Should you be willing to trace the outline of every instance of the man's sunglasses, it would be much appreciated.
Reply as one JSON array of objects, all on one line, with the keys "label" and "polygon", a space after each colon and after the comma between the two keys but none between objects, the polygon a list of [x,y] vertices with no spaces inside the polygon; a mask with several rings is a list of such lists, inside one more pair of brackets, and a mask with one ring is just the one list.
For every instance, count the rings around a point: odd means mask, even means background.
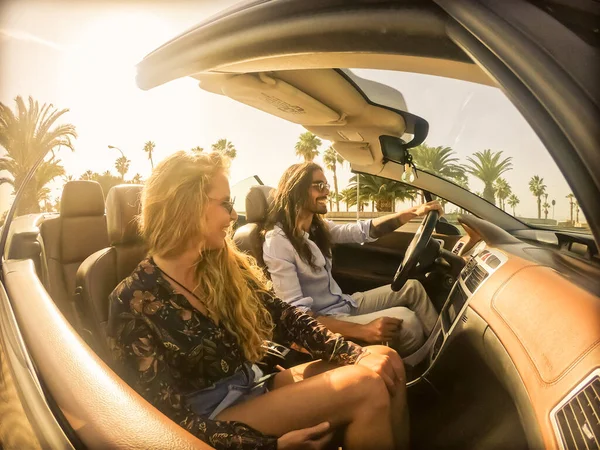
[{"label": "man's sunglasses", "polygon": [[324,192],[326,190],[330,190],[330,186],[328,183],[321,181],[317,182],[313,182],[311,185],[316,187],[320,192]]}]

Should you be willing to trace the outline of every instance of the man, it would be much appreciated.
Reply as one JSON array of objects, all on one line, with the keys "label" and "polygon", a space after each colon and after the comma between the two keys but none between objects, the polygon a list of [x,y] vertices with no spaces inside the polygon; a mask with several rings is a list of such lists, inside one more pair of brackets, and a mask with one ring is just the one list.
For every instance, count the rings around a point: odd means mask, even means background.
[{"label": "man", "polygon": [[283,300],[313,315],[328,328],[348,338],[373,344],[385,342],[389,343],[402,355],[406,356],[417,350],[431,332],[437,320],[437,313],[421,284],[415,280],[409,280],[399,292],[392,291],[390,285],[350,295],[344,294],[332,276],[331,248],[334,243],[359,243],[370,242],[398,228],[412,219],[423,215],[432,210],[443,210],[438,202],[432,202],[398,213],[388,215],[371,220],[341,225],[321,218],[327,211],[328,184],[322,168],[313,162],[292,165],[281,177],[267,221],[263,257],[273,282],[275,293]]}]

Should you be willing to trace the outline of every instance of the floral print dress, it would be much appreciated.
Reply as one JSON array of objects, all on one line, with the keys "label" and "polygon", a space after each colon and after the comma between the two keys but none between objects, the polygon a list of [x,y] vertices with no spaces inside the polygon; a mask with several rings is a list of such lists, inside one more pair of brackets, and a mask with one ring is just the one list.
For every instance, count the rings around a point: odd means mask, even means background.
[{"label": "floral print dress", "polygon": [[[141,262],[131,275],[120,283],[109,297],[109,326],[110,344],[117,368],[125,380],[139,393],[162,412],[191,433],[217,449],[275,449],[277,437],[267,436],[241,422],[210,420],[194,413],[184,399],[186,394],[209,387],[241,370],[246,360],[235,338],[225,329],[192,307],[185,297],[174,290],[150,257]],[[274,341],[287,346],[294,343],[303,347],[315,358],[321,358],[342,365],[353,364],[362,351],[361,347],[332,333],[311,317],[277,299],[265,294],[263,300],[275,324]]]}]

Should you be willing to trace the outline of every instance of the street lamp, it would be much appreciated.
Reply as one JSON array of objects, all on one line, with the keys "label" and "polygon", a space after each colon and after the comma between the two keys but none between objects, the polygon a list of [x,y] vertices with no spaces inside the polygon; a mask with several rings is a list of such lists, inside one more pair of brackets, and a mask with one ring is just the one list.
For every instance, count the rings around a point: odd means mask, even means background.
[{"label": "street lamp", "polygon": [[125,157],[125,156],[123,152],[120,148],[110,145],[108,145],[108,148],[111,149],[115,149],[119,151],[123,157],[124,159]]}]

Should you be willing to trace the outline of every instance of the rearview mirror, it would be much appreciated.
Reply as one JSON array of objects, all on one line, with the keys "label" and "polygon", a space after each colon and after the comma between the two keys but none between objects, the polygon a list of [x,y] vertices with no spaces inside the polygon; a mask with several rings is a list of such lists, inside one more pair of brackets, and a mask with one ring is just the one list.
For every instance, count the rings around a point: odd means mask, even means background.
[{"label": "rearview mirror", "polygon": [[409,163],[409,153],[405,142],[399,137],[386,135],[379,136],[379,139],[381,148],[384,158],[391,161],[396,162],[403,165]]}]

